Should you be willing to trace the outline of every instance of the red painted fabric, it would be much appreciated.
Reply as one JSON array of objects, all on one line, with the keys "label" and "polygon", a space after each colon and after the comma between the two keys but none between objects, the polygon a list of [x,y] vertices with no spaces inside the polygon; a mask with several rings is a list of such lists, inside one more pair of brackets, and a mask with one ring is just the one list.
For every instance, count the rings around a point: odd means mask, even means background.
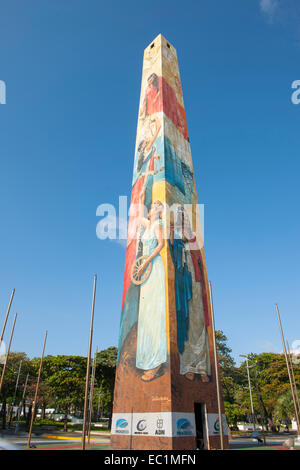
[{"label": "red painted fabric", "polygon": [[168,118],[173,122],[177,129],[181,132],[185,139],[188,139],[188,134],[186,122],[185,111],[183,107],[178,103],[175,91],[173,89],[164,78],[158,76],[158,88],[152,84],[149,84],[146,89],[143,105],[146,115],[150,115],[158,112],[163,111]]},{"label": "red painted fabric", "polygon": [[148,85],[146,91],[145,97],[144,100],[145,114],[148,115],[158,112],[162,110],[162,106],[161,77],[159,77],[158,80],[158,89],[152,84]]},{"label": "red painted fabric", "polygon": [[177,129],[181,132],[185,139],[188,139],[188,134],[186,122],[185,112],[183,107],[178,103],[175,92],[171,86],[163,78],[162,83],[163,93],[162,91],[163,99],[163,110],[167,117],[172,120]]},{"label": "red painted fabric", "polygon": [[205,326],[208,327],[209,325],[209,318],[208,299],[204,274],[204,269],[201,251],[198,245],[197,241],[196,236],[194,238],[189,240],[191,256],[194,268],[195,278],[197,282],[201,282],[202,293],[204,310]]}]

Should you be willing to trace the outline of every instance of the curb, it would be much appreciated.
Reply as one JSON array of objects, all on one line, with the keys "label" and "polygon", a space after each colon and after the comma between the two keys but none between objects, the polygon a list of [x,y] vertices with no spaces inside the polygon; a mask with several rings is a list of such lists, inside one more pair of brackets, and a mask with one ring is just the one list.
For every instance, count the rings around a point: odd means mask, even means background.
[{"label": "curb", "polygon": [[[64,440],[77,441],[81,441],[82,439],[83,438],[75,437],[63,436],[47,435],[43,435],[44,438],[49,439]],[[106,442],[110,442],[110,439],[96,438],[91,438],[90,441]]]}]

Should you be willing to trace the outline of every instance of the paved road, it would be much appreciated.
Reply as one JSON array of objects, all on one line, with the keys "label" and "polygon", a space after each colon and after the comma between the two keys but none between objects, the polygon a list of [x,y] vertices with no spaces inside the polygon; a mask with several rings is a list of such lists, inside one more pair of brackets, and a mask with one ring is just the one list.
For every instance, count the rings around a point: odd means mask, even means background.
[{"label": "paved road", "polygon": [[[60,432],[51,433],[49,432],[45,432],[40,435],[33,434],[31,440],[31,445],[35,447],[45,447],[49,448],[49,446],[54,448],[58,447],[62,448],[63,446],[68,447],[81,447],[81,433],[75,432],[64,433]],[[3,434],[2,437],[6,443],[13,445],[17,448],[23,449],[27,447],[27,443],[28,437],[27,433],[23,433],[17,436],[13,434]],[[91,433],[90,443],[92,447],[97,446],[108,446],[110,442],[110,436],[106,433]]]},{"label": "paved road", "polygon": [[[67,433],[59,432],[59,431],[51,433],[47,431],[40,435],[32,435],[31,443],[35,448],[54,449],[77,449],[81,448],[81,433],[76,431]],[[261,448],[265,446],[262,444],[258,444],[257,441],[249,436],[247,437],[240,436],[230,439],[230,449],[248,449],[260,447]],[[106,433],[97,433],[91,433],[90,448],[105,449],[109,449],[110,439],[110,435]],[[11,434],[2,436],[6,442],[19,448],[23,449],[27,447],[27,441],[28,437],[27,433],[24,433],[18,436]],[[287,439],[294,437],[293,435],[280,435],[266,436],[266,447],[280,448]]]},{"label": "paved road", "polygon": [[[234,449],[237,448],[256,447],[259,445],[261,446],[265,444],[258,444],[257,440],[250,437],[251,436],[245,437],[240,437],[240,436],[234,438],[230,440],[230,448]],[[294,435],[284,434],[286,435],[281,434],[279,435],[271,436],[267,435],[266,438],[266,446],[270,447],[275,446],[279,446],[278,447],[282,446],[284,442],[290,438],[296,437]]]}]

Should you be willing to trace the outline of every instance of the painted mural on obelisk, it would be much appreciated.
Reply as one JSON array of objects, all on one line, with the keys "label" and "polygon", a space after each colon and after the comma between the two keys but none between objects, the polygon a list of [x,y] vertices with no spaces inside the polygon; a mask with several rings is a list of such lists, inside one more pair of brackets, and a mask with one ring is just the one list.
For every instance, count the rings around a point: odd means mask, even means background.
[{"label": "painted mural on obelisk", "polygon": [[210,304],[206,268],[191,154],[176,52],[174,47],[160,34],[145,50],[133,174],[120,328],[119,346],[112,425],[112,448],[177,449],[192,449],[202,446],[207,448],[216,446],[219,438],[217,415],[217,399],[213,364]]}]

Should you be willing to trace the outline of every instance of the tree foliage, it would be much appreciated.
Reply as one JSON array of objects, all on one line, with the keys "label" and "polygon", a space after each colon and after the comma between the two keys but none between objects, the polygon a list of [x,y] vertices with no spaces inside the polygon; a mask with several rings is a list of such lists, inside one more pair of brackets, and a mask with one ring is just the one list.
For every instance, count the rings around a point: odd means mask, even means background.
[{"label": "tree foliage", "polygon": [[[250,376],[254,409],[259,421],[264,421],[272,426],[280,420],[293,419],[295,414],[285,359],[283,354],[265,352],[260,354],[250,353],[248,357],[250,368]],[[53,356],[49,355],[44,358],[39,391],[39,406],[44,416],[46,408],[53,408],[62,413],[68,414],[72,412],[82,416],[85,387],[87,358],[79,356],[63,355]],[[228,339],[222,331],[218,330],[216,334],[216,340],[225,409],[228,422],[232,424],[240,420],[250,419],[251,408],[246,361],[237,366],[232,355],[232,351],[228,344]],[[0,397],[2,405],[2,424],[5,428],[7,416],[4,410],[12,404],[14,398],[17,375],[21,360],[22,364],[15,404],[20,404],[27,375],[28,381],[25,397],[27,404],[33,403],[35,388],[40,362],[40,358],[29,359],[25,353],[17,352],[9,355],[5,377]],[[113,396],[117,356],[117,347],[110,347],[97,353],[96,360],[94,397],[93,402],[94,417],[97,410],[103,415],[110,416],[112,411]],[[293,364],[296,383],[300,384],[300,364]]]},{"label": "tree foliage", "polygon": [[97,361],[96,372],[95,376],[98,387],[98,394],[100,393],[102,409],[111,415],[112,409],[113,397],[115,377],[117,357],[117,347],[109,347],[108,349],[101,351],[97,354]]},{"label": "tree foliage", "polygon": [[[285,358],[283,354],[265,352],[258,354],[252,353],[248,355],[249,370],[254,411],[258,421],[268,424],[272,427],[279,418],[283,419],[285,409],[285,416],[291,418],[295,417],[295,412],[293,404],[288,398],[290,395],[290,386]],[[235,423],[239,420],[249,419],[251,412],[251,406],[246,361],[243,361],[237,368],[231,354],[231,350],[227,344],[227,336],[221,331],[216,331],[216,339],[225,407],[227,418],[230,423]],[[293,364],[296,384],[300,383],[300,364]]]}]

